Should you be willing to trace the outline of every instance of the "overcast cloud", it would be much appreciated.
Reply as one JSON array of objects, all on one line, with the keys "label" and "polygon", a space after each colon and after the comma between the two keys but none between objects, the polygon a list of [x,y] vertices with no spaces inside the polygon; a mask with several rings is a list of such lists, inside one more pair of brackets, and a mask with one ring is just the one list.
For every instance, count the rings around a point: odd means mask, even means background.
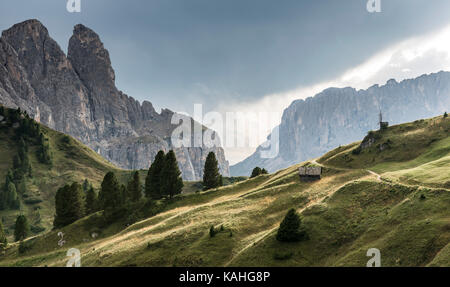
[{"label": "overcast cloud", "polygon": [[[80,22],[98,32],[110,53],[119,89],[139,100],[149,100],[158,108],[166,107],[176,111],[192,112],[194,102],[204,104],[204,111],[212,110],[225,111],[269,110],[280,112],[295,99],[311,96],[329,86],[352,86],[363,89],[375,83],[382,84],[389,78],[403,79],[450,68],[449,53],[450,25],[450,0],[382,0],[382,12],[370,14],[366,10],[366,0],[327,1],[271,0],[136,0],[127,1],[82,0],[82,12],[69,14],[64,0],[0,0],[0,29],[4,30],[16,23],[31,18],[37,18],[48,28],[51,35],[65,51],[74,25]],[[241,160],[254,150],[250,148],[244,150],[226,149],[227,155],[232,163]]]}]

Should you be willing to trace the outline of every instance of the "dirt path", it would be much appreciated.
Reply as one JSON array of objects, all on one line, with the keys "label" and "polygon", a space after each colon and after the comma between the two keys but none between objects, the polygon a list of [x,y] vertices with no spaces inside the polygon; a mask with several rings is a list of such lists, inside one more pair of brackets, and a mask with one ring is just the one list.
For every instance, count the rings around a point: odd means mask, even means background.
[{"label": "dirt path", "polygon": [[378,181],[382,181],[381,175],[370,170],[367,170],[369,173],[375,176],[376,176]]},{"label": "dirt path", "polygon": [[[232,257],[224,266],[225,267],[229,266],[235,259],[248,249],[255,245],[259,242],[263,240],[279,227],[279,224],[277,224],[271,228],[258,237],[239,251],[234,255]],[[303,211],[312,206],[322,202],[325,198],[329,197],[335,193],[338,190],[348,183],[343,184],[345,185],[340,186],[335,189],[332,189],[327,193],[321,197],[314,199],[309,202],[302,208],[297,210],[297,212],[301,214]]]},{"label": "dirt path", "polygon": [[[311,160],[311,163],[319,166],[324,167],[335,169],[338,169],[335,167],[326,166],[317,162],[316,159],[312,159],[314,160]],[[381,175],[373,171],[369,170],[366,169],[366,171],[375,176],[376,176],[378,181],[382,181]]]},{"label": "dirt path", "polygon": [[[170,221],[189,213],[195,212],[195,210],[234,200],[239,200],[242,195],[248,193],[248,190],[244,190],[232,195],[226,195],[220,196],[208,202],[196,205],[191,205],[185,206],[172,210],[167,211],[150,218],[142,220],[131,225],[126,229],[121,232],[121,234],[117,234],[101,239],[102,240],[95,243],[95,251],[98,252],[107,247],[115,244],[122,241],[130,239],[133,236],[139,236],[166,224]],[[145,223],[145,221],[152,220],[158,217],[162,217],[166,215],[170,216],[166,218],[157,223],[137,229],[133,230],[133,226]],[[259,185],[250,190],[256,190],[260,188],[260,185]],[[87,253],[91,253],[88,248]]]}]

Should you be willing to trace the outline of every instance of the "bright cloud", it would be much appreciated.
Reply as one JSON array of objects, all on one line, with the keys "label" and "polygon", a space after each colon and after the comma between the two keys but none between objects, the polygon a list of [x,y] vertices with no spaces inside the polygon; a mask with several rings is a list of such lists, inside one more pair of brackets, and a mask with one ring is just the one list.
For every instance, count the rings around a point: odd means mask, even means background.
[{"label": "bright cloud", "polygon": [[[384,84],[388,80],[393,78],[399,81],[404,79],[417,77],[423,74],[437,72],[443,70],[450,70],[450,26],[439,31],[423,36],[411,38],[396,44],[386,49],[375,55],[360,65],[348,70],[341,76],[333,80],[320,83],[306,87],[300,87],[294,90],[288,92],[266,95],[257,101],[247,102],[220,103],[217,109],[220,113],[224,114],[231,111],[235,112],[238,111],[245,113],[254,112],[278,112],[280,120],[283,111],[291,102],[297,99],[304,99],[314,95],[329,87],[345,87],[349,86],[359,89],[365,89],[375,84]],[[237,163],[253,153],[255,149],[254,147],[236,148],[225,148],[226,155],[231,164]],[[265,127],[268,135],[273,128],[281,122],[278,120]],[[237,131],[238,136],[248,136],[248,131]],[[253,123],[257,129],[258,123]]]}]

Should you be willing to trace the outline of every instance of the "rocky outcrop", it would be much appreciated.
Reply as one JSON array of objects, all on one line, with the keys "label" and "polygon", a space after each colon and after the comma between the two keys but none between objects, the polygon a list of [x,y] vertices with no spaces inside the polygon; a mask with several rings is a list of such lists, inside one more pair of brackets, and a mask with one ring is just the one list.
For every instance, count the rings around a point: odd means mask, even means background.
[{"label": "rocky outcrop", "polygon": [[243,161],[231,167],[231,175],[249,175],[255,166],[263,167],[272,172],[309,159],[317,157],[338,146],[361,140],[369,131],[378,129],[378,119],[379,111],[382,111],[384,120],[388,121],[390,125],[436,116],[450,110],[450,72],[440,72],[434,74],[424,75],[414,79],[405,80],[399,83],[394,80],[390,80],[383,86],[375,85],[365,90],[356,90],[352,88],[330,88],[312,97],[302,100],[296,100],[284,111],[279,129],[279,152],[277,157],[270,159],[264,159],[260,157],[261,147],[253,154]]},{"label": "rocky outcrop", "polygon": [[70,39],[67,57],[45,28],[38,20],[29,20],[18,24],[3,32],[0,41],[0,104],[11,107],[19,107],[25,110],[38,121],[52,128],[75,137],[112,162],[122,168],[133,169],[147,168],[159,150],[175,150],[184,180],[200,180],[203,173],[203,165],[208,153],[212,151],[216,153],[219,163],[220,170],[225,177],[229,175],[228,163],[221,147],[190,147],[174,148],[171,142],[171,133],[177,126],[171,124],[172,111],[164,109],[158,114],[150,102],[144,100],[142,104],[117,89],[115,85],[115,75],[108,53],[96,32],[82,25],[74,26],[73,35]]}]

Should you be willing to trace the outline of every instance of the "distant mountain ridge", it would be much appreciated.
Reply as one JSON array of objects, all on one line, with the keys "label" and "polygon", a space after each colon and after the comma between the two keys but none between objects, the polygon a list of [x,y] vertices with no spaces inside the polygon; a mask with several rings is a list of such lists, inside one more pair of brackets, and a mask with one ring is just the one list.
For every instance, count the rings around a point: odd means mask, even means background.
[{"label": "distant mountain ridge", "polygon": [[259,147],[255,153],[241,162],[230,167],[231,175],[249,175],[255,166],[263,167],[272,172],[311,158],[317,157],[331,149],[356,141],[364,136],[370,130],[378,129],[378,117],[380,109],[383,114],[383,119],[392,124],[407,122],[422,118],[429,118],[450,111],[450,72],[440,72],[398,82],[392,79],[382,86],[375,85],[365,90],[357,90],[353,88],[329,88],[314,96],[303,100],[296,100],[284,111],[279,129],[279,153],[277,157],[272,159],[262,159],[258,152],[264,148]]},{"label": "distant mountain ridge", "polygon": [[174,148],[171,142],[171,133],[177,127],[171,123],[173,112],[167,109],[157,113],[150,102],[144,100],[142,104],[118,90],[115,85],[115,75],[108,52],[104,47],[98,35],[90,29],[80,24],[75,26],[69,44],[67,56],[50,36],[47,29],[37,20],[28,20],[3,31],[0,41],[0,103],[10,107],[19,107],[25,110],[38,121],[56,130],[72,135],[118,166],[127,169],[138,169],[147,168],[159,150],[175,150],[183,178],[187,180],[197,180],[202,178],[204,162],[208,153],[214,151],[217,157],[221,173],[225,176],[229,176],[229,167],[222,148],[190,147]]}]

